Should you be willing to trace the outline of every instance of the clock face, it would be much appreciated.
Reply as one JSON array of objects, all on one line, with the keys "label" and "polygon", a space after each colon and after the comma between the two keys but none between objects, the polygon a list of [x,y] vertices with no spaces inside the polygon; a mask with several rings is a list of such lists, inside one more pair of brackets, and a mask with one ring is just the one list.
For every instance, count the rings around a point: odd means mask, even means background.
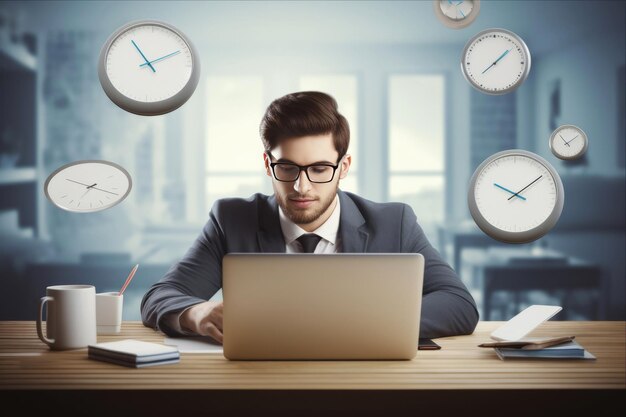
[{"label": "clock face", "polygon": [[464,19],[469,16],[472,12],[474,6],[474,2],[470,0],[463,1],[455,0],[439,0],[439,6],[443,14],[447,17],[453,20],[460,20]]},{"label": "clock face", "polygon": [[480,0],[433,0],[433,7],[435,14],[442,23],[447,26],[454,29],[460,29],[468,26],[475,20],[479,13],[480,7]]},{"label": "clock face", "polygon": [[166,113],[177,108],[189,99],[193,93],[198,82],[199,62],[193,45],[182,33],[170,25],[154,21],[144,21],[127,25],[113,34],[105,44],[101,52],[99,67],[99,77],[105,91],[114,103],[126,110],[137,114],[154,115]]},{"label": "clock face", "polygon": [[54,171],[45,182],[44,189],[47,198],[58,207],[67,211],[84,213],[100,211],[111,207],[121,202],[130,192],[132,185],[131,177],[125,169],[114,163],[106,161],[79,161],[62,166]]},{"label": "clock face", "polygon": [[496,95],[504,94],[514,90],[522,84],[529,74],[531,63],[530,53],[524,41],[514,33],[501,29],[489,29],[474,36],[466,45],[462,55],[461,67],[465,77],[473,87],[484,93]]},{"label": "clock face", "polygon": [[549,140],[549,146],[553,154],[557,157],[564,160],[572,160],[580,158],[586,151],[588,146],[588,139],[584,131],[576,126],[570,125],[564,125],[557,128],[552,134]]},{"label": "clock face", "polygon": [[547,161],[535,154],[521,150],[511,150],[498,153],[485,160],[478,168],[472,177],[468,199],[471,214],[477,224],[485,233],[498,240],[511,243],[525,243],[541,237],[551,229],[559,218],[563,206],[564,194],[561,180],[556,172]]}]

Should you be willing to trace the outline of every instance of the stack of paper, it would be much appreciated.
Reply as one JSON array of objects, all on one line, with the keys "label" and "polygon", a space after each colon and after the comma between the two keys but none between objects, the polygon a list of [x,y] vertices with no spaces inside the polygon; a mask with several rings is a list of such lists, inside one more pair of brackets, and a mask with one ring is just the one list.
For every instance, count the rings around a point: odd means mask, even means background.
[{"label": "stack of paper", "polygon": [[177,347],[165,346],[160,344],[128,339],[122,341],[99,343],[88,346],[88,357],[92,359],[113,363],[125,366],[138,368],[164,364],[178,363],[180,359],[180,355]]}]

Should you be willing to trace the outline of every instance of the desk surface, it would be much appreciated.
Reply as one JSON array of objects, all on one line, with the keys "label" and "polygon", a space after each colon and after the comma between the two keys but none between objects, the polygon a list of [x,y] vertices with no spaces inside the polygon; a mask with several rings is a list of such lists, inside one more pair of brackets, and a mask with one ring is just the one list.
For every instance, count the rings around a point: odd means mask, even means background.
[{"label": "desk surface", "polygon": [[[50,351],[37,337],[34,322],[24,321],[0,321],[0,389],[116,389],[250,389],[299,390],[324,389],[357,390],[412,390],[571,389],[625,389],[626,347],[626,322],[546,322],[532,336],[575,335],[578,342],[598,358],[594,361],[568,360],[499,360],[492,349],[477,348],[478,344],[489,340],[488,334],[501,322],[481,322],[473,335],[436,339],[443,349],[438,351],[419,351],[415,359],[410,361],[326,361],[322,362],[228,361],[220,354],[181,354],[181,363],[140,369],[128,368],[87,359],[86,349],[57,352]],[[122,333],[114,336],[99,336],[99,342],[131,338],[162,343],[163,335],[143,326],[140,322],[124,322]]]}]

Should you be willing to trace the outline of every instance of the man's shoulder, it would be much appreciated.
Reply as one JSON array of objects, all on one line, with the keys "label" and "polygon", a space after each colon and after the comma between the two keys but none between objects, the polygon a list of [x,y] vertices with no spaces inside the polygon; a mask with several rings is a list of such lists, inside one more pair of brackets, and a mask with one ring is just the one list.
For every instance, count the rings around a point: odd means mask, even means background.
[{"label": "man's shoulder", "polygon": [[231,197],[219,199],[215,201],[211,210],[213,214],[222,214],[235,212],[238,213],[246,212],[250,213],[265,209],[271,209],[273,205],[274,197],[260,193],[256,193],[246,198]]},{"label": "man's shoulder", "polygon": [[370,215],[383,216],[400,216],[405,210],[411,208],[407,204],[399,202],[375,202],[350,192],[342,191],[346,197],[353,202],[364,216]]},{"label": "man's shoulder", "polygon": [[212,207],[209,215],[210,219],[209,222],[219,226],[225,233],[233,233],[240,234],[246,231],[252,231],[257,230],[268,224],[272,225],[272,219],[276,217],[276,224],[278,221],[278,215],[275,197],[273,195],[269,196],[261,193],[256,193],[246,198],[223,198],[215,201]]}]

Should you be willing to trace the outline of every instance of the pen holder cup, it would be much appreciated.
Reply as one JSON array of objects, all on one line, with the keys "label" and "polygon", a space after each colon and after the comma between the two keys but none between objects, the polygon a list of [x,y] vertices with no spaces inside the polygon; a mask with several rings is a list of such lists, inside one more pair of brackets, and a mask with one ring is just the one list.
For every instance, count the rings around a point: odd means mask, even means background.
[{"label": "pen holder cup", "polygon": [[96,293],[96,314],[97,334],[100,335],[115,334],[120,333],[121,329],[123,305],[123,295],[121,295],[117,292]]}]

